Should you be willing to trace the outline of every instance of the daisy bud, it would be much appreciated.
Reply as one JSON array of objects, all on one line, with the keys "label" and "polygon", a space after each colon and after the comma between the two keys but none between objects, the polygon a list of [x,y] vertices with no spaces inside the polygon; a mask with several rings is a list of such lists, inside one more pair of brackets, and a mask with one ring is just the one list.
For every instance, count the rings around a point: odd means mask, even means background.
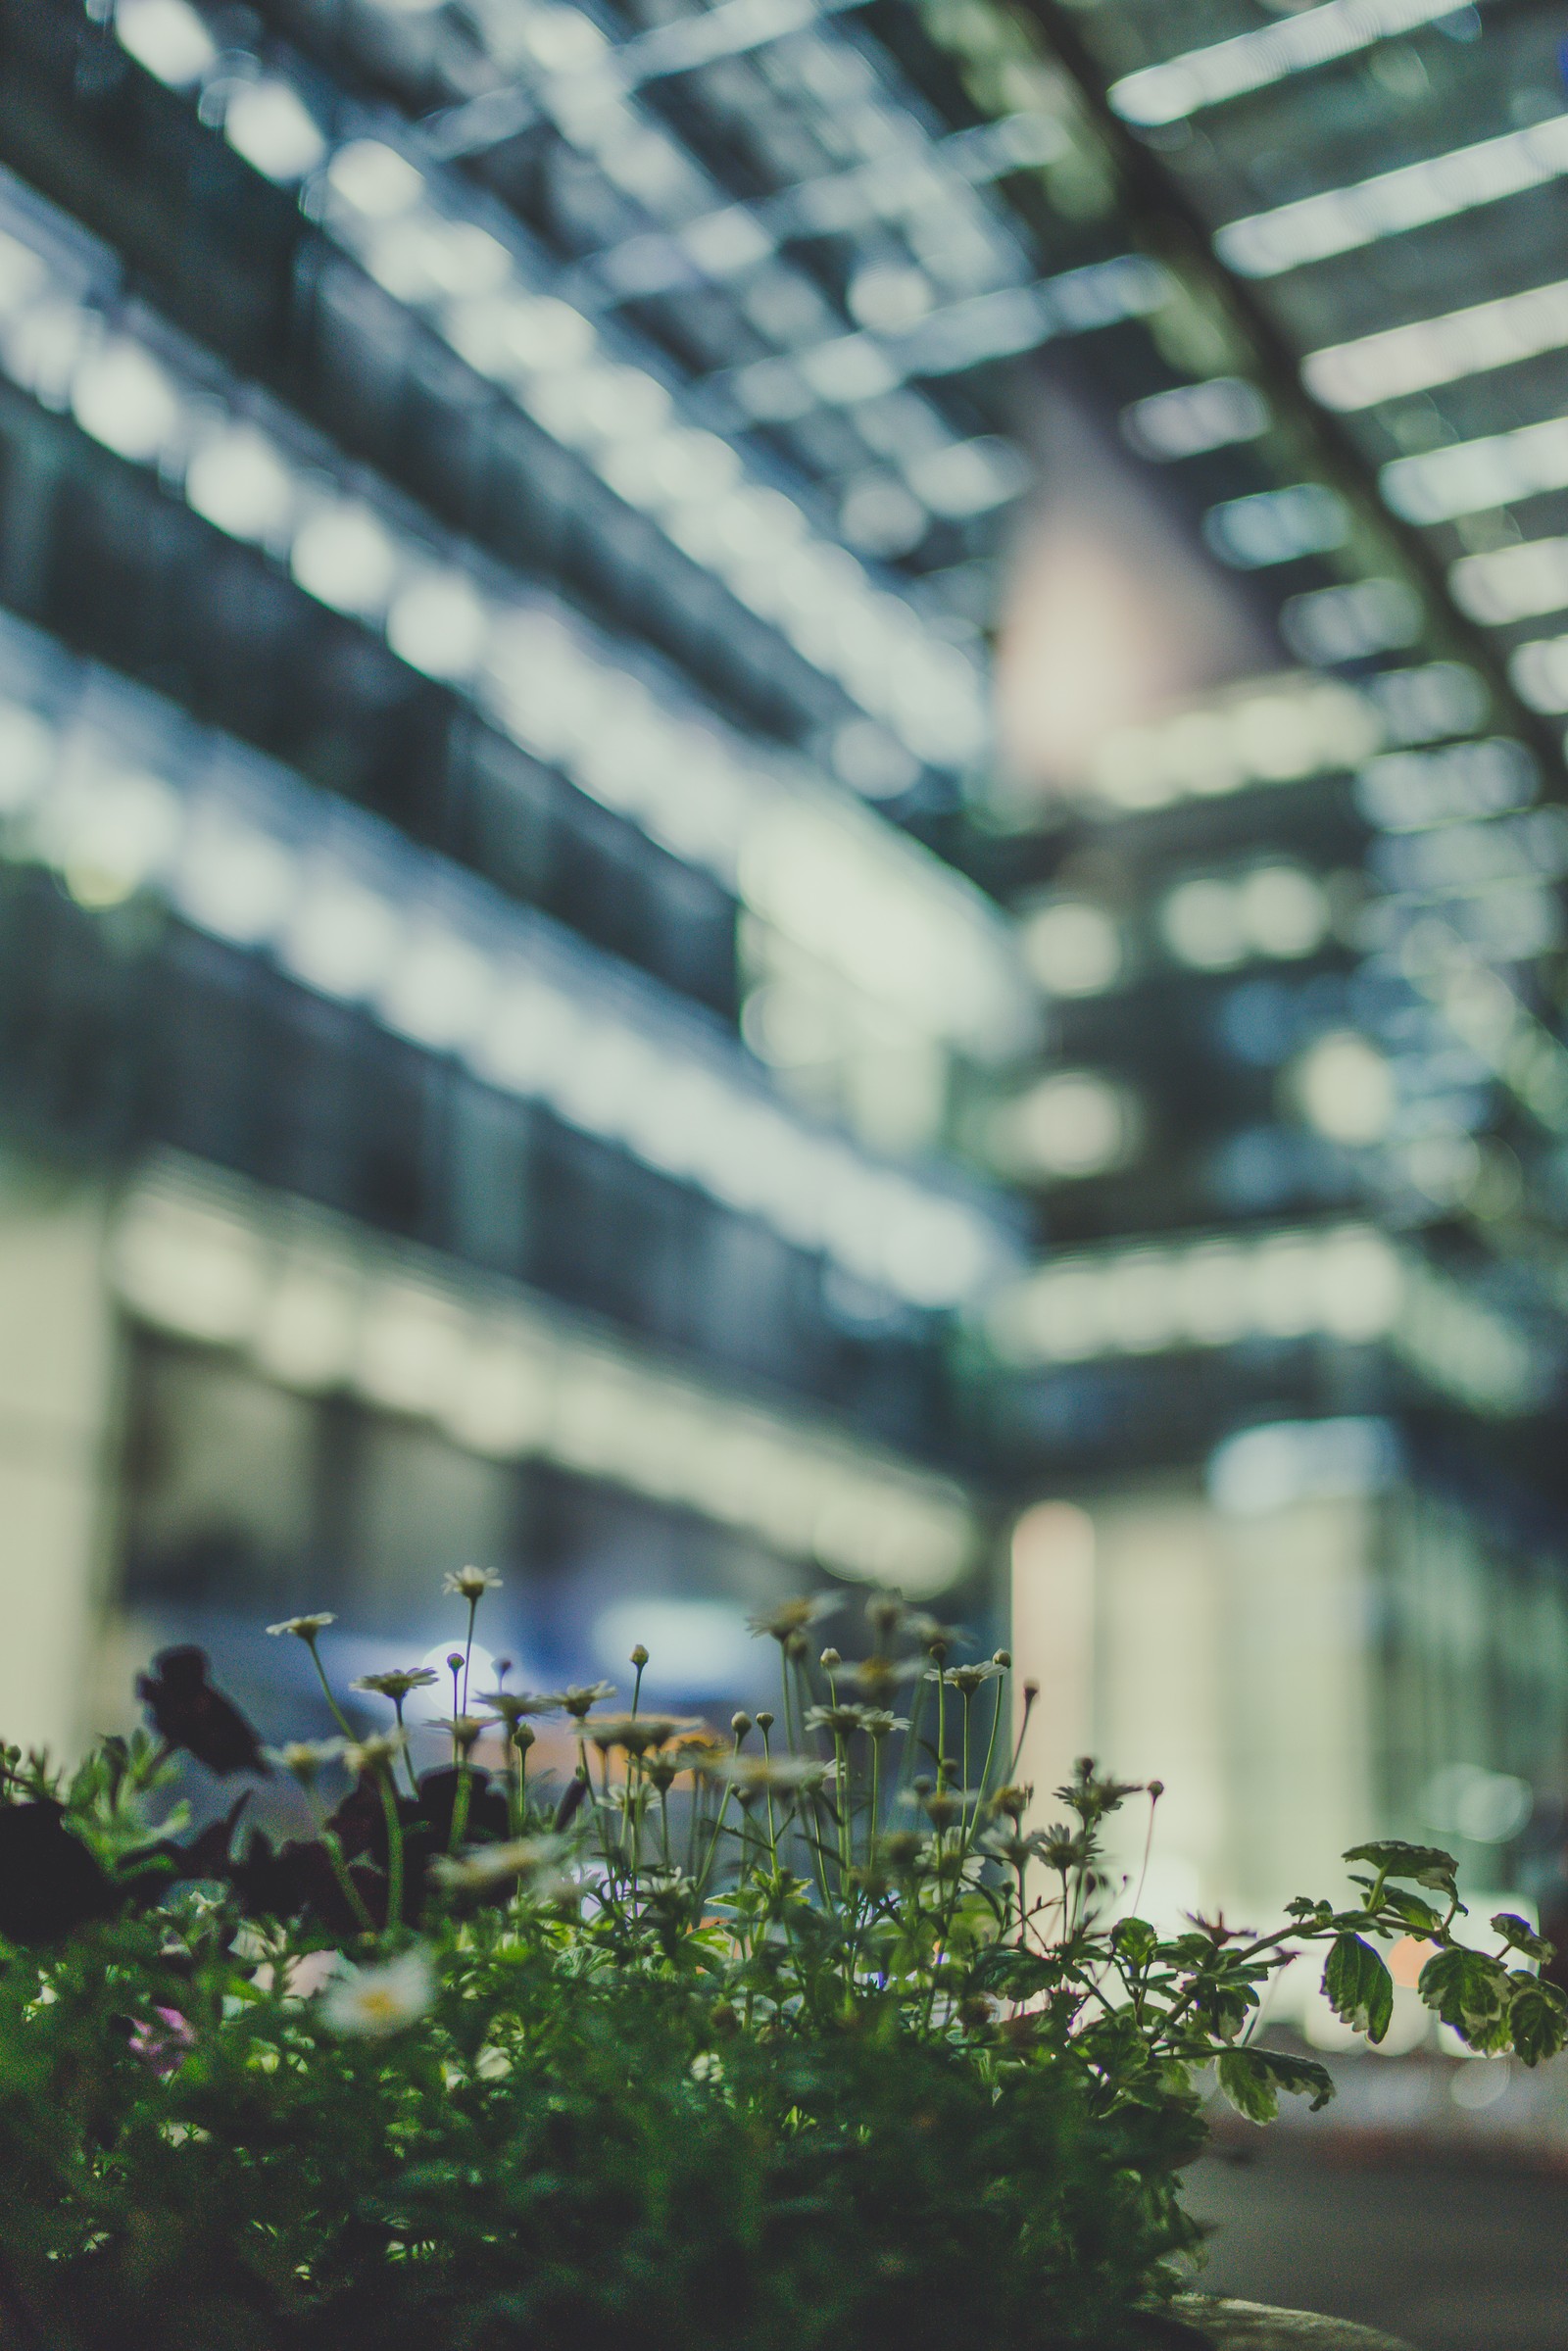
[{"label": "daisy bud", "polygon": [[756,1718],[757,1727],[765,1734],[770,1732],[773,1726],[775,1718],[770,1711],[763,1710],[759,1712]]},{"label": "daisy bud", "polygon": [[828,1647],[822,1650],[819,1661],[822,1669],[828,1672],[836,1671],[842,1664],[842,1655],[836,1648]]},{"label": "daisy bud", "polygon": [[649,1651],[643,1643],[639,1642],[631,1650],[629,1660],[635,1669],[641,1670],[646,1667],[649,1661]]},{"label": "daisy bud", "polygon": [[1005,1649],[998,1649],[993,1656],[993,1663],[1004,1669],[1010,1668],[1012,1663],[1011,1653]]},{"label": "daisy bud", "polygon": [[743,1741],[753,1727],[752,1718],[743,1711],[737,1711],[731,1718],[731,1729],[737,1742]]}]

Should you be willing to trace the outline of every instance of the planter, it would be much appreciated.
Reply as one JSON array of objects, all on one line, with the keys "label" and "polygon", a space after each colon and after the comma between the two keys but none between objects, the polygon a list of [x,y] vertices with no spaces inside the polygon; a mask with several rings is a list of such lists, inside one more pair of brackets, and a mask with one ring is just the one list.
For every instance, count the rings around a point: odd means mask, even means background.
[{"label": "planter", "polygon": [[1214,2351],[1408,2351],[1408,2347],[1382,2332],[1337,2319],[1307,2313],[1280,2310],[1252,2303],[1192,2295],[1180,2297],[1175,2308],[1184,2327],[1191,2328],[1194,2341],[1214,2345]]}]

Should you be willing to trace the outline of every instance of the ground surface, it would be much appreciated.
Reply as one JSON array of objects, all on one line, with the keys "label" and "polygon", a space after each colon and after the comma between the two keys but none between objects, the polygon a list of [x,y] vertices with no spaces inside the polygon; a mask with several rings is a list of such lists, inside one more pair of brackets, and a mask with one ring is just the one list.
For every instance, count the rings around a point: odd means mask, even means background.
[{"label": "ground surface", "polygon": [[1336,2315],[1389,2329],[1421,2351],[1568,2351],[1568,2178],[1447,2161],[1324,2162],[1263,2133],[1249,2161],[1209,2159],[1190,2177],[1190,2203],[1200,2218],[1217,2225],[1203,2289]]}]

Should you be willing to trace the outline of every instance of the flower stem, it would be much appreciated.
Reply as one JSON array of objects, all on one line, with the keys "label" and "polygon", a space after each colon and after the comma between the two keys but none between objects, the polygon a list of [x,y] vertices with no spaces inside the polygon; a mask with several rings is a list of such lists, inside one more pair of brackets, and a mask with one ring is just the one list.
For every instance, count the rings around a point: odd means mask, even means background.
[{"label": "flower stem", "polygon": [[458,1850],[466,1827],[471,1797],[472,1771],[466,1754],[461,1762],[459,1784],[454,1802],[447,1851],[454,1855]]},{"label": "flower stem", "polygon": [[388,1849],[387,1897],[387,1927],[395,1930],[402,1922],[405,1856],[402,1825],[398,1810],[395,1782],[389,1768],[377,1771],[377,1780],[386,1826]]},{"label": "flower stem", "polygon": [[338,1884],[364,1932],[372,1935],[375,1931],[373,1919],[346,1864],[338,1838],[332,1831],[323,1827],[320,1833],[320,1840]]},{"label": "flower stem", "polygon": [[522,1835],[525,1816],[525,1788],[526,1753],[514,1735],[509,1741],[510,1750],[508,1772],[509,1833],[514,1839]]},{"label": "flower stem", "polygon": [[397,1726],[404,1739],[403,1759],[411,1793],[417,1802],[419,1790],[412,1760],[404,1715],[405,1697],[400,1693],[394,1699]]},{"label": "flower stem", "polygon": [[333,1718],[342,1734],[352,1741],[356,1736],[352,1726],[339,1705],[318,1651],[316,1641],[312,1638],[307,1645]]},{"label": "flower stem", "polygon": [[712,1866],[719,1837],[726,1816],[731,1793],[731,1788],[726,1784],[723,1788],[711,1835],[696,1882],[700,1892],[706,1890]]},{"label": "flower stem", "polygon": [[468,1599],[468,1617],[463,1670],[463,1711],[466,1713],[468,1705],[469,1676],[478,1600],[476,1594]]}]

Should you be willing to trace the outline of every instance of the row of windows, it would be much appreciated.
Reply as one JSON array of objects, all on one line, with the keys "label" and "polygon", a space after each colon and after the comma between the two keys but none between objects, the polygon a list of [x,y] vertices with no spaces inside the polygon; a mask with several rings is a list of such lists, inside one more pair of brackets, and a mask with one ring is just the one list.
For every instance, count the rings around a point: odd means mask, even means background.
[{"label": "row of windows", "polygon": [[0,883],[0,1093],[12,1131],[96,1155],[166,1145],[534,1288],[653,1339],[823,1403],[906,1449],[951,1448],[953,1415],[945,1372],[920,1317],[896,1315],[754,1220],[736,1214],[373,1027],[366,1017],[308,994],[250,960],[131,905],[106,917],[87,917],[41,874],[13,872]]},{"label": "row of windows", "polygon": [[477,532],[503,560],[563,580],[601,620],[649,640],[700,676],[742,723],[793,734],[822,714],[825,689],[783,643],[514,412],[484,396],[426,336],[353,273],[334,264],[289,194],[271,187],[200,123],[186,103],[146,76],[74,0],[8,0],[0,13],[7,57],[7,92],[0,100],[0,158],[117,249],[170,319],[336,433],[354,453],[389,467],[450,523]]}]

